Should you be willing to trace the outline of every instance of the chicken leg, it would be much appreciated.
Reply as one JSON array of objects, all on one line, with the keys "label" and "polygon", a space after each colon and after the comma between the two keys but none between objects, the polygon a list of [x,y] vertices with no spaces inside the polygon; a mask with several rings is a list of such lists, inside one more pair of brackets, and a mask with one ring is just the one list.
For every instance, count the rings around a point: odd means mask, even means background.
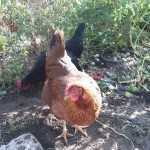
[{"label": "chicken leg", "polygon": [[75,135],[78,129],[82,134],[85,134],[83,135],[87,136],[87,134],[84,130],[83,132],[83,128],[86,128],[88,126],[80,126],[76,124],[75,123],[72,127],[76,128],[75,129]]},{"label": "chicken leg", "polygon": [[61,134],[61,136],[60,134],[57,138],[56,136],[56,139],[61,138],[63,137],[65,141],[66,145],[67,143],[67,136],[73,136],[73,134],[68,133],[67,130],[66,125],[66,121],[63,120],[63,130]]}]

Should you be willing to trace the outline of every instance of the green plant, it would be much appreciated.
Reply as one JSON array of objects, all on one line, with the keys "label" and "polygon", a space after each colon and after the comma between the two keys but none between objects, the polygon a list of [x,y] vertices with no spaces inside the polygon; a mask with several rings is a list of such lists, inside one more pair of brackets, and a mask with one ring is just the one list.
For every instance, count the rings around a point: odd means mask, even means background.
[{"label": "green plant", "polygon": [[[29,66],[28,59],[33,52],[37,54],[41,51],[49,49],[49,42],[52,34],[56,29],[60,29],[64,30],[65,36],[67,39],[71,36],[73,31],[79,22],[86,22],[86,29],[84,35],[84,43],[86,51],[86,56],[82,57],[80,62],[83,63],[87,62],[88,57],[93,54],[95,50],[97,54],[102,50],[113,48],[114,52],[119,49],[125,48],[126,49],[132,49],[136,52],[136,56],[139,62],[144,60],[143,66],[148,63],[142,58],[143,54],[143,47],[148,49],[149,45],[149,39],[150,5],[148,0],[115,0],[117,1],[111,0],[108,1],[104,0],[66,0],[62,1],[58,0],[54,0],[48,1],[49,0],[34,1],[21,1],[1,0],[0,11],[2,15],[0,17],[1,22],[0,30],[1,34],[0,39],[0,86],[13,82],[17,78],[22,76],[23,63],[24,64]],[[140,74],[143,80],[148,80],[143,70],[138,73],[137,72],[134,74]],[[147,71],[147,67],[144,69]],[[135,76],[131,77],[135,79]],[[144,82],[142,80],[142,85]]]}]

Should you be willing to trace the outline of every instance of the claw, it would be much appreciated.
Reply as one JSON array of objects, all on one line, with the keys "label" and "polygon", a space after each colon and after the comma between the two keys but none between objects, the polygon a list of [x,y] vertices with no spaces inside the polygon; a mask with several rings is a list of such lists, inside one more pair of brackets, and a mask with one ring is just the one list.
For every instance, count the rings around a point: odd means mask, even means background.
[{"label": "claw", "polygon": [[56,136],[56,139],[60,138],[64,138],[65,143],[67,144],[67,136],[74,136],[74,135],[67,132],[66,123],[66,121],[63,121],[63,130],[61,134],[61,136],[60,134],[57,138]]},{"label": "claw", "polygon": [[74,133],[75,135],[78,129],[83,135],[87,136],[87,134],[84,130],[83,132],[83,128],[86,128],[88,126],[81,126],[74,124],[76,125],[71,126],[75,128],[75,133]]}]

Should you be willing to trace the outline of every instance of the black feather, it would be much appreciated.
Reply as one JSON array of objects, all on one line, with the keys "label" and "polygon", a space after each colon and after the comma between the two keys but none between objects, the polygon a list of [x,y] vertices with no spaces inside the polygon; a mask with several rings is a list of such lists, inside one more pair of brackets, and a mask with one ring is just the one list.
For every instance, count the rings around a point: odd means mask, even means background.
[{"label": "black feather", "polygon": [[28,83],[33,84],[43,81],[45,81],[46,77],[45,70],[45,64],[46,56],[46,52],[44,51],[43,53],[42,51],[38,58],[35,64],[32,69],[21,81],[22,86],[23,86]]},{"label": "black feather", "polygon": [[[74,33],[74,34],[71,39],[66,41],[66,48],[67,52],[69,56],[73,57],[75,56],[79,58],[80,57],[82,53],[84,48],[83,43],[83,34],[85,26],[85,23],[79,23],[79,24]],[[70,52],[71,55],[69,55]]]}]

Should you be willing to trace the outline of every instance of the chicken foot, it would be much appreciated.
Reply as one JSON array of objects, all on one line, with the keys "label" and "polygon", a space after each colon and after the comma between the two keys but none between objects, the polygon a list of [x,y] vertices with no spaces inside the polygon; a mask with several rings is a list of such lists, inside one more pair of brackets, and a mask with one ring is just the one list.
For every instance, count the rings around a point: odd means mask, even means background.
[{"label": "chicken foot", "polygon": [[76,124],[75,123],[72,127],[76,128],[75,129],[75,133],[74,133],[75,135],[78,129],[83,135],[87,136],[87,134],[84,130],[83,132],[83,128],[86,128],[88,126],[80,126]]},{"label": "chicken foot", "polygon": [[57,138],[56,136],[56,139],[60,138],[64,138],[66,145],[67,143],[67,136],[74,136],[74,135],[67,132],[66,123],[67,122],[63,120],[63,130],[61,134],[61,136],[60,134]]}]

